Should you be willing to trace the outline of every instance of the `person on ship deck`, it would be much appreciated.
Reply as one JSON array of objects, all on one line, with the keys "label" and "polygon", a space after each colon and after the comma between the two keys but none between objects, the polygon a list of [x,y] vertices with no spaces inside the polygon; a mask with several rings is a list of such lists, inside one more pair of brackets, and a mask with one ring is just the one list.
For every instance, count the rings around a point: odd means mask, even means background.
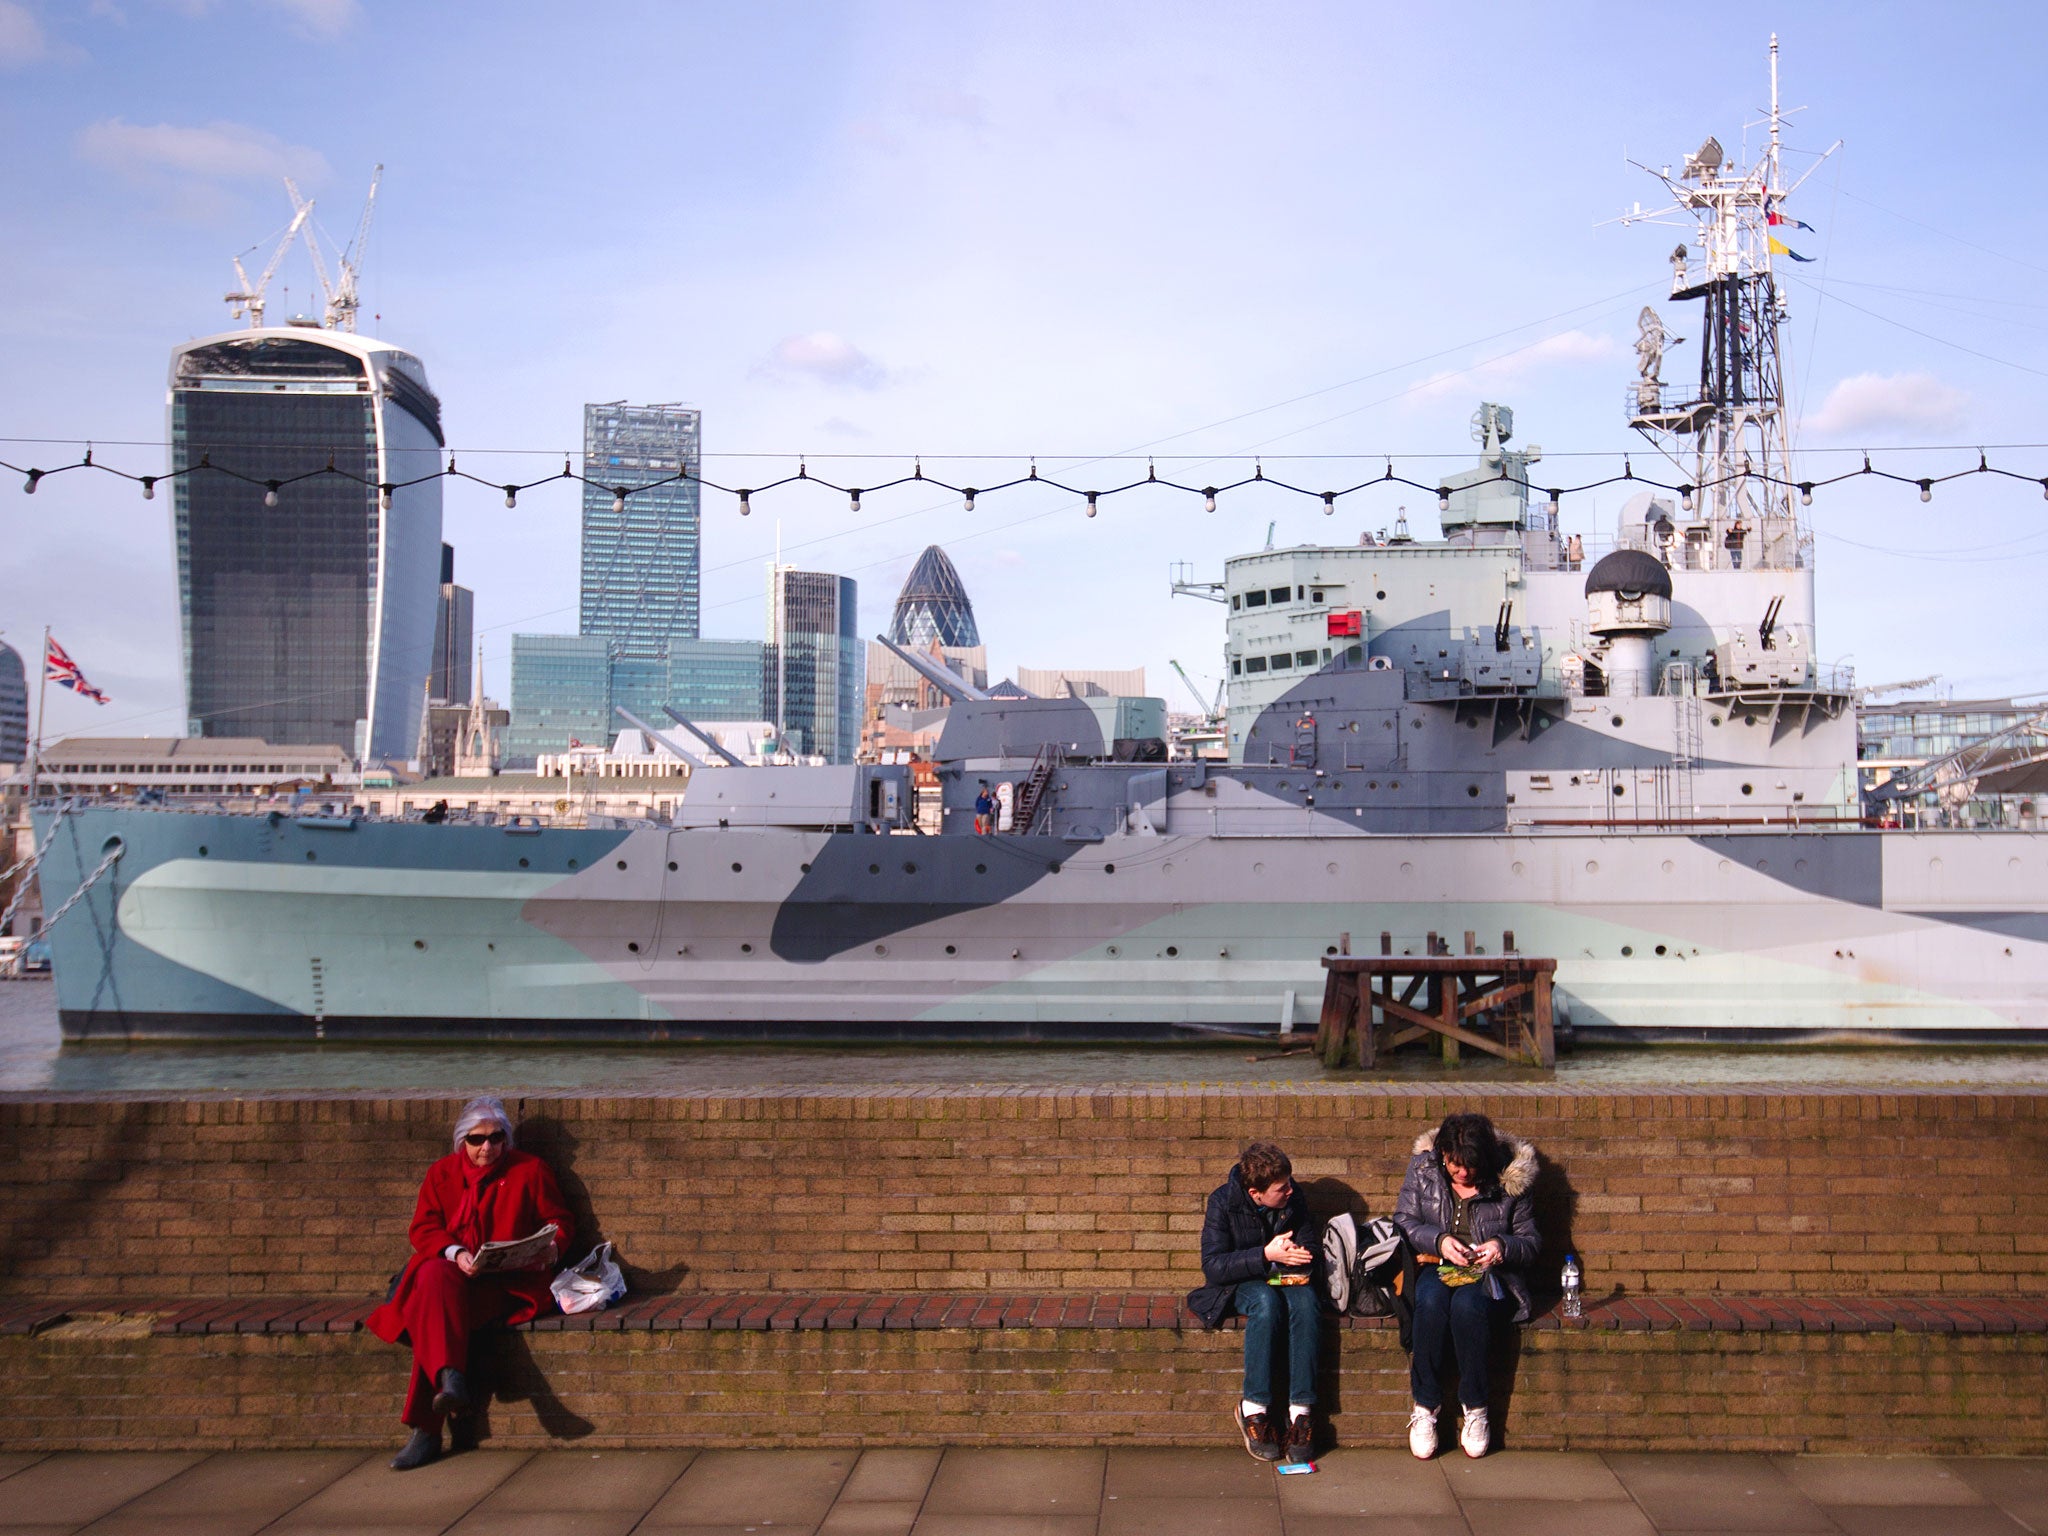
[{"label": "person on ship deck", "polygon": [[[513,1147],[513,1127],[500,1099],[480,1096],[464,1106],[455,1124],[452,1152],[431,1164],[421,1187],[409,1232],[413,1253],[388,1297],[365,1321],[369,1331],[389,1343],[411,1345],[411,1381],[400,1419],[412,1433],[390,1465],[401,1472],[423,1465],[440,1455],[442,1421],[446,1420],[456,1449],[474,1441],[476,1400],[466,1376],[471,1335],[491,1323],[518,1324],[558,1310],[550,1285],[552,1268],[573,1237],[574,1222],[550,1169],[541,1159]],[[478,1274],[476,1251],[485,1244],[526,1238],[552,1223],[557,1229],[551,1244],[524,1269]]]}]

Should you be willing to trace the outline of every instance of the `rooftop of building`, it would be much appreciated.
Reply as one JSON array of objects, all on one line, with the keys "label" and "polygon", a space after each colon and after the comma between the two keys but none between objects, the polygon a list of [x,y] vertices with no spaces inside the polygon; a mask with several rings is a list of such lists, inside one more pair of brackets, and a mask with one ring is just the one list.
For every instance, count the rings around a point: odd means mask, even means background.
[{"label": "rooftop of building", "polygon": [[177,760],[199,762],[260,758],[301,760],[318,759],[342,763],[352,762],[350,754],[333,744],[275,745],[260,738],[124,737],[69,737],[44,747],[42,756],[45,763],[116,756],[132,761]]}]

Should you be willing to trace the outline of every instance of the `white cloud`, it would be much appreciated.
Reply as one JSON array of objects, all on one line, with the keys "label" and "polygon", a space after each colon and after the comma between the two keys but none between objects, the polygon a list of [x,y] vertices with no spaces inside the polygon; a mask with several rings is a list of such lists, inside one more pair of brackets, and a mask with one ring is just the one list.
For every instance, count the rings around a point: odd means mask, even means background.
[{"label": "white cloud", "polygon": [[1804,430],[1818,435],[1837,436],[1883,431],[1944,432],[1960,426],[1970,396],[1924,372],[1883,375],[1864,373],[1840,380],[1830,391],[1818,411],[1802,420]]},{"label": "white cloud", "polygon": [[358,0],[266,0],[270,7],[288,14],[300,34],[323,40],[334,40],[350,30],[362,15]]},{"label": "white cloud", "polygon": [[1544,367],[1560,365],[1566,366],[1608,361],[1619,356],[1621,349],[1613,338],[1573,329],[1550,336],[1464,369],[1438,371],[1407,392],[1417,398],[1430,398],[1476,390],[1499,390],[1519,386]]},{"label": "white cloud", "polygon": [[51,50],[36,16],[15,0],[0,0],[0,68],[14,68],[41,61],[50,56]]},{"label": "white cloud", "polygon": [[213,181],[274,178],[288,175],[311,183],[325,177],[329,168],[323,156],[310,148],[290,145],[264,130],[228,122],[216,122],[195,128],[169,124],[135,125],[117,117],[93,123],[78,134],[78,151],[84,158],[135,180],[148,181],[169,177]]},{"label": "white cloud", "polygon": [[871,390],[883,387],[889,380],[888,371],[844,338],[827,330],[786,337],[776,344],[767,362],[757,371],[771,378],[806,379],[835,387]]}]

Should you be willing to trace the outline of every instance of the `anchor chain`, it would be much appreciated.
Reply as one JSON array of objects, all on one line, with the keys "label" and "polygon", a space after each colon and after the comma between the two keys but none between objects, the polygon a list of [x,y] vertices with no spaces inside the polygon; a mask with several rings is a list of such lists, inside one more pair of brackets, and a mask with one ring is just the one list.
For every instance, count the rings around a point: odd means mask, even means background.
[{"label": "anchor chain", "polygon": [[43,931],[46,935],[63,916],[87,894],[91,889],[122,857],[125,848],[118,845],[108,851],[95,869],[72,895],[44,921]]},{"label": "anchor chain", "polygon": [[20,878],[14,889],[14,895],[0,915],[0,931],[7,929],[26,897],[31,881],[35,876],[43,860],[54,844],[58,824],[72,809],[71,802],[67,800],[60,806],[56,818],[52,821],[49,831],[32,854],[18,861],[0,876],[0,885],[19,874]]}]

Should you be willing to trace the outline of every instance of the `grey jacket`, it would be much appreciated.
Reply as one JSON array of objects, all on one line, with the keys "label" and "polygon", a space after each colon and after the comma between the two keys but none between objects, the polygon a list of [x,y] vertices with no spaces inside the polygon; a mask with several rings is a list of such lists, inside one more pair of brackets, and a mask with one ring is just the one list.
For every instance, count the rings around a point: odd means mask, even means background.
[{"label": "grey jacket", "polygon": [[[1537,1173],[1537,1153],[1533,1144],[1503,1132],[1499,1138],[1508,1160],[1497,1182],[1481,1189],[1470,1210],[1471,1241],[1476,1244],[1498,1238],[1504,1246],[1504,1261],[1494,1272],[1516,1305],[1515,1322],[1527,1321],[1533,1306],[1524,1273],[1538,1257],[1542,1246],[1535,1224],[1530,1192]],[[1455,1215],[1449,1180],[1434,1149],[1435,1130],[1418,1136],[1392,1218],[1418,1255],[1437,1253]]]}]

